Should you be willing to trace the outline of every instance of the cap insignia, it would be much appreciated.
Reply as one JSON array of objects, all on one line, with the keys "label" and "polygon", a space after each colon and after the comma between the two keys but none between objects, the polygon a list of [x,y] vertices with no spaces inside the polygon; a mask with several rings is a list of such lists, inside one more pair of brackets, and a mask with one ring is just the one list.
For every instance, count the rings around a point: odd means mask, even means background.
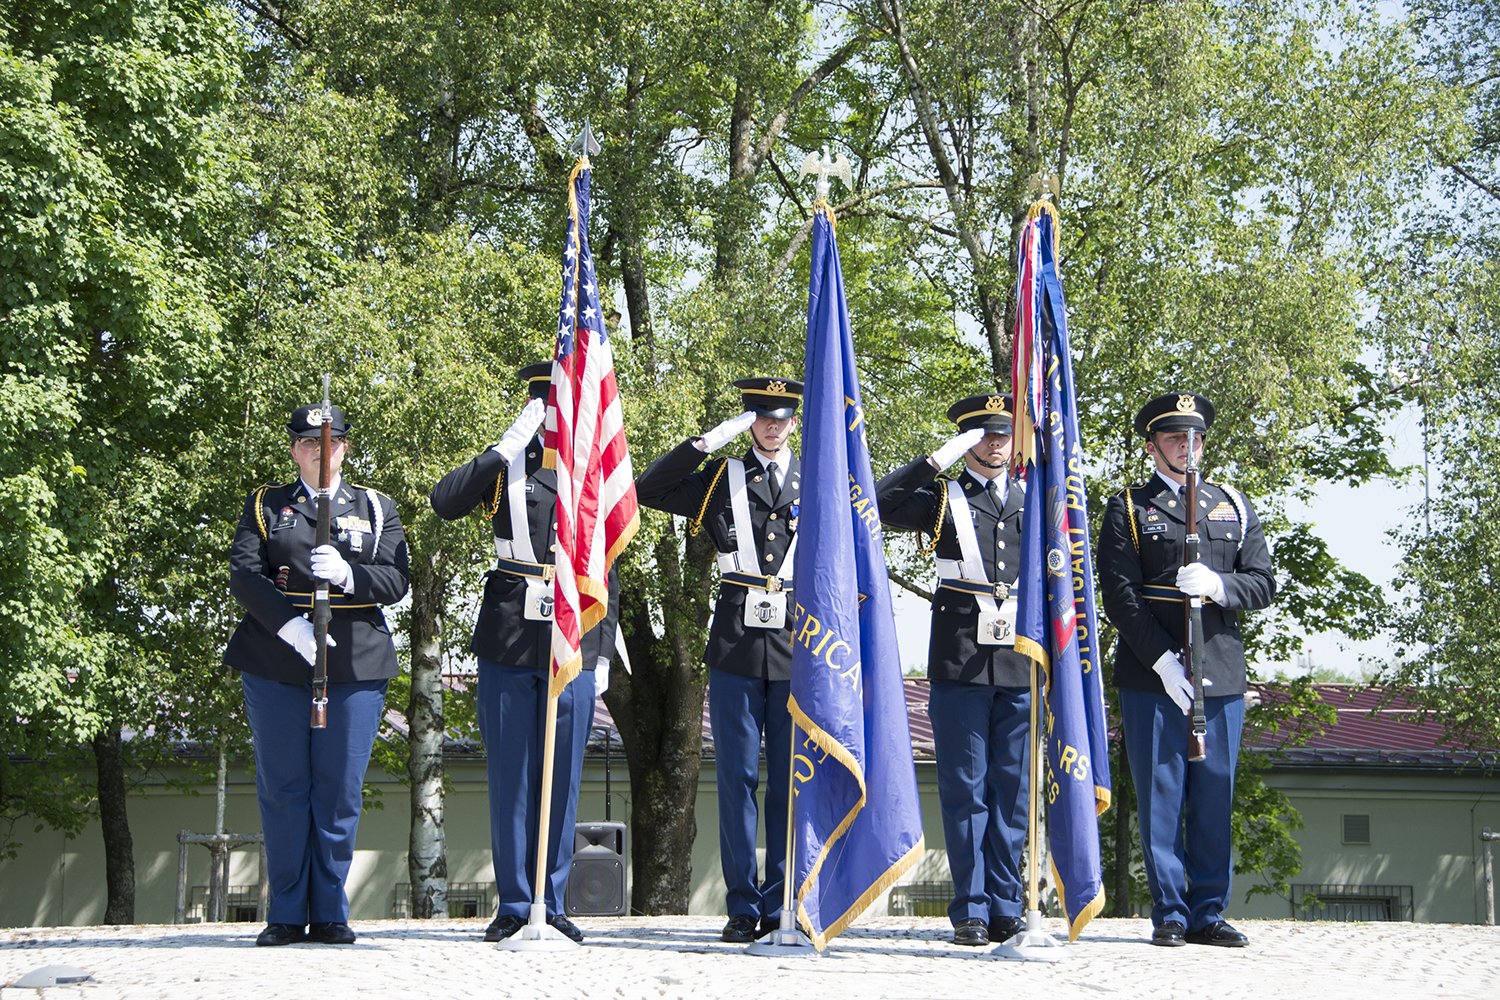
[{"label": "cap insignia", "polygon": [[786,382],[778,380],[771,380],[767,386],[767,391],[771,393],[785,393],[787,388]]},{"label": "cap insignia", "polygon": [[1176,405],[1177,412],[1185,413],[1196,413],[1196,408],[1194,395],[1185,393],[1179,395]]},{"label": "cap insignia", "polygon": [[1005,409],[1005,401],[1003,397],[998,395],[991,395],[987,400],[985,406],[986,410],[993,412],[1003,412]]}]

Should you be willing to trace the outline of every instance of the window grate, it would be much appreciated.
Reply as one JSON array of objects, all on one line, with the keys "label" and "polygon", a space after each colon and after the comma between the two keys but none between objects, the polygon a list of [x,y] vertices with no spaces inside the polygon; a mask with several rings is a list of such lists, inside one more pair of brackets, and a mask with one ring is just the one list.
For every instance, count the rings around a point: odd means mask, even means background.
[{"label": "window grate", "polygon": [[1321,920],[1349,922],[1413,921],[1413,887],[1408,885],[1350,884],[1293,884],[1291,897],[1292,917],[1301,920]]},{"label": "window grate", "polygon": [[[449,883],[447,889],[447,911],[450,918],[492,917],[496,907],[495,888],[494,883]],[[391,911],[393,917],[403,919],[411,917],[410,892],[409,883],[399,883],[394,886]]]}]

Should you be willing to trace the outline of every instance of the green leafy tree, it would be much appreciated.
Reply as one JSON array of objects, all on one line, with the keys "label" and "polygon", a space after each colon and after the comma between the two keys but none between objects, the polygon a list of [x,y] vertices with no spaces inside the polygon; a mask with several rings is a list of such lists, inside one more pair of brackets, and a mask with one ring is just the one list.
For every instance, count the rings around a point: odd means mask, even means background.
[{"label": "green leafy tree", "polygon": [[[182,459],[192,451],[194,420],[225,354],[218,288],[224,251],[215,234],[230,200],[237,150],[225,127],[237,75],[238,36],[226,11],[213,5],[106,1],[85,6],[41,1],[0,13],[0,88],[4,93],[4,156],[0,160],[0,418],[6,432],[0,450],[0,535],[10,556],[0,574],[0,640],[7,652],[7,669],[0,675],[1,755],[57,746],[91,746],[98,775],[93,799],[104,832],[108,893],[105,922],[131,922],[134,904],[133,854],[126,811],[127,731],[148,732],[174,694],[179,667],[154,623],[161,599],[159,545],[181,530],[162,517],[193,473]],[[0,790],[3,812],[55,816],[68,784],[6,781]]]},{"label": "green leafy tree", "polygon": [[1410,4],[1423,44],[1424,72],[1461,102],[1464,127],[1435,149],[1437,204],[1411,217],[1382,319],[1389,332],[1387,358],[1393,383],[1420,408],[1429,498],[1393,536],[1405,553],[1397,581],[1401,597],[1393,608],[1396,653],[1380,676],[1393,687],[1410,692],[1442,722],[1451,739],[1468,746],[1500,746],[1500,673],[1494,666],[1497,567],[1500,563],[1500,535],[1490,515],[1500,495],[1495,463],[1500,457],[1500,397],[1493,375],[1500,353],[1500,183],[1495,157],[1500,135],[1500,3],[1419,0]]}]

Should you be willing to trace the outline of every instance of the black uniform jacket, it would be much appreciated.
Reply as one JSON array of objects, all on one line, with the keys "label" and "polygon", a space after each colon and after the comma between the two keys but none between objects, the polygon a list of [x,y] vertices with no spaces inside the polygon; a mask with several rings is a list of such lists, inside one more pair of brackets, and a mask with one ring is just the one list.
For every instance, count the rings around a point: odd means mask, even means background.
[{"label": "black uniform jacket", "polygon": [[[1175,590],[1175,579],[1182,562],[1186,531],[1185,500],[1176,496],[1162,477],[1153,475],[1145,484],[1129,487],[1109,499],[1099,540],[1097,564],[1103,608],[1120,635],[1115,658],[1114,683],[1120,687],[1164,693],[1163,686],[1151,666],[1168,650],[1180,653],[1185,629],[1182,593]],[[1203,676],[1214,683],[1206,693],[1212,696],[1241,695],[1246,689],[1246,663],[1238,612],[1268,607],[1276,591],[1270,556],[1258,518],[1247,499],[1204,481],[1199,486],[1197,519],[1201,561],[1223,577],[1227,601],[1222,607],[1205,599],[1203,609],[1204,653]]]},{"label": "black uniform jacket", "polygon": [[[700,470],[706,456],[689,439],[652,464],[636,481],[638,503],[695,520],[704,509],[702,524],[720,553],[737,552],[725,457],[716,459]],[[746,628],[743,619],[747,588],[721,582],[704,660],[711,669],[779,681],[790,679],[793,616],[790,602],[783,629]],[[795,531],[796,512],[800,494],[800,461],[793,451],[787,470],[779,471],[781,486],[778,503],[772,507],[769,484],[760,459],[751,449],[744,454],[747,502],[760,560],[759,574],[775,575],[781,567]]]},{"label": "black uniform jacket", "polygon": [[[525,619],[526,577],[497,570],[489,570],[470,650],[476,655],[507,665],[547,670],[550,664],[551,622]],[[490,513],[494,538],[513,539],[505,479],[507,463],[496,451],[487,448],[472,460],[442,477],[429,496],[435,512],[444,519],[455,520],[478,508]],[[542,468],[543,446],[536,437],[528,444],[525,460],[526,473],[525,501],[530,539],[537,563],[552,564],[555,558],[556,471]],[[612,567],[607,617],[583,635],[581,647],[583,669],[594,670],[599,659],[612,657],[619,612],[618,577]]]},{"label": "black uniform jacket", "polygon": [[[933,597],[927,673],[932,680],[961,681],[1009,687],[1026,687],[1030,684],[1031,660],[1007,646],[981,646],[977,641],[977,597],[937,587]],[[947,559],[962,559],[951,510],[943,504],[948,480],[940,478],[924,456],[884,476],[876,486],[882,522],[890,528],[930,533],[937,529],[936,556]],[[1003,507],[997,511],[984,485],[966,472],[957,478],[968,500],[986,576],[992,582],[1014,585],[1018,577],[1024,491],[1018,482],[1011,482]],[[940,506],[943,510],[942,526],[936,525]]]},{"label": "black uniform jacket", "polygon": [[[317,501],[315,493],[298,481],[264,487],[250,493],[230,551],[230,590],[246,611],[224,654],[224,663],[239,670],[284,683],[309,683],[311,669],[305,660],[276,634],[294,615],[310,615],[315,581],[311,574],[310,557],[316,539]],[[336,644],[328,649],[328,675],[331,683],[393,678],[398,672],[396,654],[381,606],[400,601],[410,586],[406,536],[393,500],[382,494],[374,494],[381,511],[378,547],[373,536],[376,516],[365,488],[341,482],[330,502],[331,542],[352,566],[353,592],[330,586],[332,613],[329,632]],[[278,586],[277,576],[286,567],[284,588]]]}]

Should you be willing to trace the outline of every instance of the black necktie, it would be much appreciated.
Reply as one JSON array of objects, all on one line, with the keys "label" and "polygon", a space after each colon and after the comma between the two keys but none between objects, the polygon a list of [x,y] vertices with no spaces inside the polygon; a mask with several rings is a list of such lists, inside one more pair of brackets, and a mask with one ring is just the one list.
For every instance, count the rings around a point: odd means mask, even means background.
[{"label": "black necktie", "polygon": [[780,484],[778,480],[778,463],[772,460],[767,467],[767,473],[770,492],[771,504],[773,508],[779,506],[780,492]]},{"label": "black necktie", "polygon": [[987,487],[991,501],[997,514],[1003,511],[1004,502],[1001,492],[999,479],[997,477],[990,480]]}]

